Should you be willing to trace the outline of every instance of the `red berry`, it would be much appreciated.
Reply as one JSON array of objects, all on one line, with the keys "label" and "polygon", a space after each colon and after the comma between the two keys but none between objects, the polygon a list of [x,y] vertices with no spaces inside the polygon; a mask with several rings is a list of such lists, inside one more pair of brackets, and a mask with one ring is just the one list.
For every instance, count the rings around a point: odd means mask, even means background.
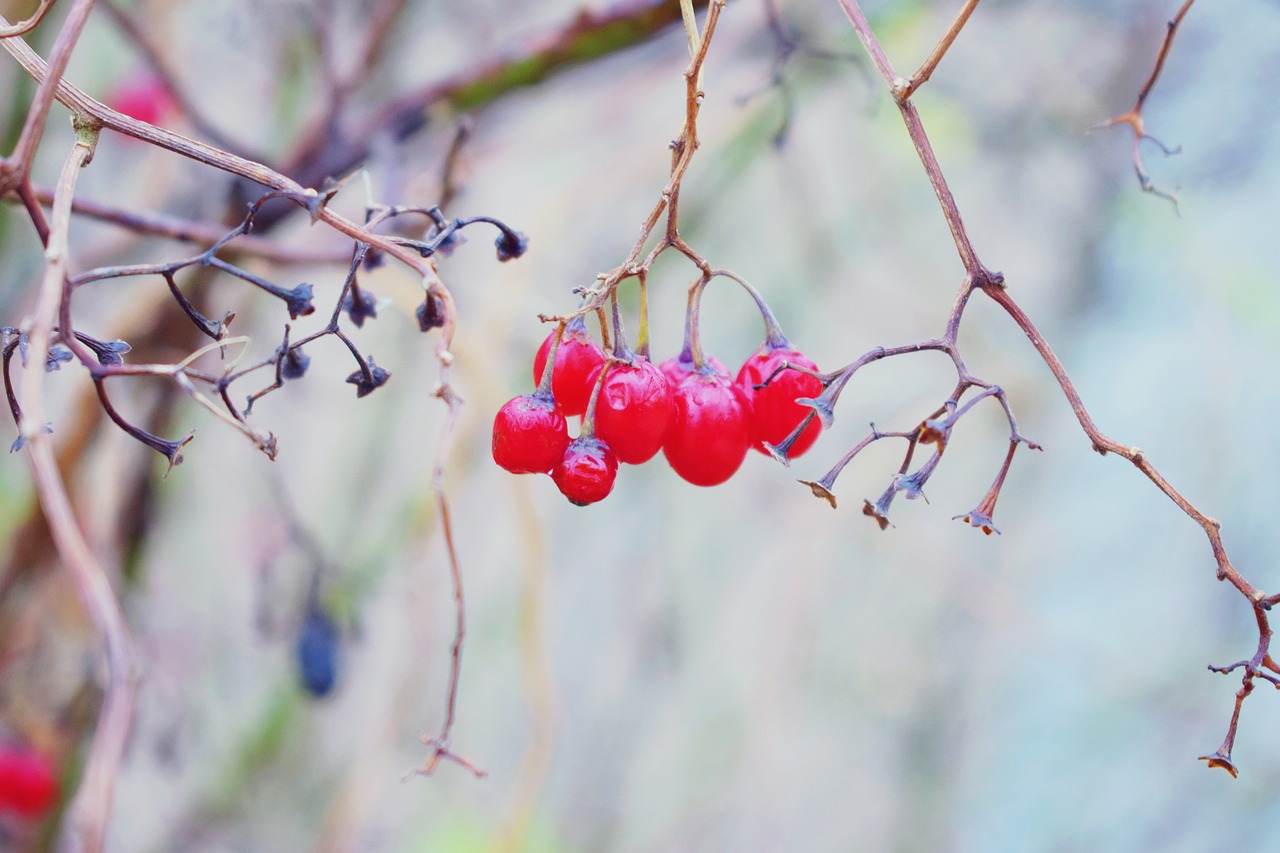
[{"label": "red berry", "polygon": [[28,819],[38,818],[47,812],[56,802],[58,791],[57,777],[52,764],[43,756],[30,750],[16,747],[0,747],[0,809],[9,809]]},{"label": "red berry", "polygon": [[113,91],[108,99],[108,104],[111,108],[132,118],[151,124],[156,124],[163,120],[174,107],[173,95],[159,78],[151,74],[140,74],[129,79]]},{"label": "red berry", "polygon": [[583,506],[603,500],[613,489],[618,466],[617,457],[607,444],[596,438],[588,436],[574,439],[550,475],[562,493],[574,504]]},{"label": "red berry", "polygon": [[753,440],[753,431],[750,402],[739,386],[730,379],[726,371],[708,373],[691,373],[673,390],[674,414],[663,449],[668,462],[680,477],[695,485],[710,486],[724,482],[739,468]]},{"label": "red berry", "polygon": [[[823,391],[821,381],[811,375],[790,369],[775,373],[785,363],[816,370],[815,363],[796,350],[784,347],[771,349],[766,344],[746,359],[737,375],[737,382],[752,403],[755,426],[754,447],[765,454],[762,441],[774,445],[782,442],[813,410],[794,401],[798,398],[815,398]],[[815,418],[790,447],[788,458],[797,458],[811,447],[821,432],[821,422]],[[757,390],[753,387],[772,377],[767,387]]]},{"label": "red berry", "polygon": [[[565,416],[581,415],[585,413],[591,394],[594,379],[605,358],[603,351],[590,335],[580,317],[566,325],[556,356],[552,379],[552,392]],[[535,357],[533,372],[535,386],[540,384],[550,349],[555,339],[555,331],[543,341]]]},{"label": "red berry", "polygon": [[[639,464],[650,460],[661,448],[673,411],[670,388],[667,376],[647,359],[637,358],[631,363],[615,363],[609,370],[601,386],[595,410],[595,432],[614,452],[620,462]],[[592,377],[592,386],[598,373]]]},{"label": "red berry", "polygon": [[555,401],[543,394],[536,392],[511,399],[501,408],[495,417],[492,436],[492,452],[495,462],[512,473],[547,473],[560,462],[570,441],[565,418]]}]

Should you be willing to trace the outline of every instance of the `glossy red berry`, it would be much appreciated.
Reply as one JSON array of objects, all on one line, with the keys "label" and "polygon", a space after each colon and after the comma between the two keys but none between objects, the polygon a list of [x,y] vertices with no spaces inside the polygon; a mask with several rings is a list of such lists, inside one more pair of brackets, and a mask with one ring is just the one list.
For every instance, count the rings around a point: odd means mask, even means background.
[{"label": "glossy red berry", "polygon": [[583,506],[603,500],[612,490],[615,482],[618,465],[617,457],[609,446],[597,438],[587,436],[576,439],[570,444],[551,474],[558,488],[573,504]]},{"label": "glossy red berry", "polygon": [[709,486],[725,482],[739,468],[753,440],[753,431],[750,402],[737,384],[730,379],[726,372],[690,373],[673,391],[674,412],[663,450],[670,465],[680,477],[695,485]]},{"label": "glossy red berry", "polygon": [[[566,325],[556,356],[552,379],[552,392],[560,408],[566,416],[582,415],[586,410],[592,390],[593,381],[605,359],[604,352],[589,334],[580,317]],[[543,371],[555,336],[554,332],[544,340],[535,357],[533,371],[535,385],[540,384]]]},{"label": "glossy red berry", "polygon": [[[789,369],[777,372],[784,363],[816,370],[816,364],[796,350],[787,347],[771,348],[766,344],[746,359],[737,375],[737,382],[752,403],[755,431],[754,448],[765,454],[762,442],[776,445],[783,441],[813,410],[794,401],[798,398],[816,398],[822,391],[822,382],[812,375]],[[790,447],[788,457],[797,458],[811,447],[821,432],[821,423],[815,417]],[[754,386],[764,382],[773,377],[766,387],[756,390]]]},{"label": "glossy red berry", "polygon": [[613,450],[620,462],[639,464],[650,460],[662,446],[673,411],[670,386],[667,376],[647,359],[638,357],[631,363],[613,363],[603,381],[596,404],[595,417],[596,434]]},{"label": "glossy red berry", "polygon": [[543,393],[537,392],[512,399],[501,408],[495,417],[492,436],[492,453],[496,463],[511,473],[547,473],[560,462],[570,441],[565,418],[555,401]]},{"label": "glossy red berry", "polygon": [[28,749],[0,745],[0,811],[7,809],[29,819],[41,817],[53,806],[57,799],[58,785],[55,770],[50,761],[43,756]]}]

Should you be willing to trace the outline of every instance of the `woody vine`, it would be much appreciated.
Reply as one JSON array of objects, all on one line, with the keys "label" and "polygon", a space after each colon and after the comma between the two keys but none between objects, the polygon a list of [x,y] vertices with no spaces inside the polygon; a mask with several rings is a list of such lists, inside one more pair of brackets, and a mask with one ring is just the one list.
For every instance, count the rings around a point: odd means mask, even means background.
[{"label": "woody vine", "polygon": [[[138,656],[111,580],[114,575],[87,543],[56,462],[43,389],[45,373],[71,363],[85,370],[102,410],[115,425],[177,466],[193,437],[165,438],[137,425],[114,405],[108,388],[126,378],[159,377],[274,459],[277,440],[253,418],[253,403],[308,372],[307,348],[333,339],[350,353],[353,369],[345,379],[362,398],[382,387],[400,367],[362,352],[351,332],[377,316],[377,299],[360,285],[360,271],[381,262],[401,263],[422,281],[422,299],[415,320],[422,332],[435,335],[438,383],[433,392],[450,410],[436,449],[433,483],[454,593],[456,622],[443,723],[425,742],[429,754],[418,772],[430,774],[445,760],[482,775],[484,770],[452,749],[465,632],[462,574],[443,479],[462,399],[449,381],[457,313],[440,265],[464,229],[495,228],[497,260],[518,259],[528,246],[522,231],[491,215],[446,217],[443,204],[389,205],[368,198],[363,222],[335,213],[329,202],[353,186],[331,180],[368,152],[326,148],[322,122],[307,135],[284,171],[123,114],[89,97],[63,76],[95,1],[72,0],[47,58],[41,58],[23,42],[55,3],[43,0],[28,20],[13,25],[0,18],[0,44],[38,84],[14,150],[0,162],[0,196],[22,207],[45,248],[43,272],[29,316],[2,329],[3,377],[8,405],[58,552],[98,633],[107,673],[103,700],[72,809],[71,829],[84,849],[101,850],[138,691]],[[1051,372],[1095,451],[1125,458],[1205,532],[1218,574],[1246,599],[1257,624],[1257,643],[1250,657],[1212,670],[1241,677],[1224,739],[1203,761],[1237,775],[1232,754],[1243,704],[1259,680],[1280,687],[1280,669],[1270,655],[1270,611],[1280,598],[1255,586],[1230,562],[1217,522],[1186,499],[1138,448],[1110,438],[1095,424],[1061,360],[1016,299],[1016,285],[986,263],[971,239],[912,96],[929,82],[980,3],[968,0],[927,57],[909,77],[896,72],[857,0],[838,0],[898,110],[951,234],[961,266],[960,283],[941,334],[921,341],[872,347],[836,370],[823,372],[786,339],[762,292],[737,271],[715,265],[680,235],[681,183],[696,158],[703,77],[726,0],[711,1],[700,23],[692,1],[677,4],[638,3],[574,23],[542,50],[548,69],[572,61],[575,40],[615,24],[629,12],[656,31],[675,19],[683,23],[691,57],[684,76],[684,121],[671,145],[671,171],[630,250],[619,264],[577,290],[578,305],[540,318],[552,327],[534,372],[536,391],[513,400],[494,424],[494,457],[513,473],[551,473],[570,500],[587,504],[607,497],[620,464],[641,464],[662,449],[679,476],[703,486],[725,482],[752,446],[790,466],[834,420],[841,395],[864,366],[921,352],[943,352],[955,371],[954,387],[912,423],[886,429],[875,425],[816,479],[800,482],[835,509],[837,479],[865,448],[886,439],[902,443],[902,460],[877,498],[864,500],[861,511],[885,530],[894,500],[920,498],[942,461],[955,425],[978,405],[999,406],[1008,425],[1008,449],[989,486],[960,520],[987,534],[995,533],[995,507],[1019,447],[1041,449],[1018,428],[1013,401],[998,383],[969,370],[957,339],[972,299],[989,298],[1021,330]],[[77,180],[103,132],[122,134],[262,186],[232,229],[127,212],[75,197]],[[165,364],[130,363],[128,342],[101,340],[80,328],[71,304],[79,288],[125,277],[147,277],[164,285],[202,340],[182,360]],[[292,206],[348,241],[340,259],[347,268],[323,326],[302,332],[297,323],[315,312],[313,284],[281,285],[247,270],[239,258],[293,256],[265,234]],[[78,212],[140,232],[175,236],[208,247],[178,260],[75,271],[68,227]],[[702,349],[699,328],[702,293],[717,278],[741,288],[760,310],[766,342],[734,375]],[[187,294],[184,276],[226,275],[281,302],[290,319],[273,349],[247,356],[256,342],[235,333],[233,310],[217,313]],[[653,262],[672,250],[691,264],[683,350],[659,368],[651,362],[646,292]],[[1140,146],[1148,140],[1170,154],[1143,126],[1143,108],[1194,0],[1185,0],[1171,20],[1151,73],[1131,109],[1104,124],[1132,129],[1133,163],[1141,189],[1177,202],[1175,193],[1156,188],[1142,162]],[[56,185],[50,191],[32,184],[32,165],[56,101],[72,112],[75,134]],[[481,68],[386,108],[377,121],[400,127],[432,97],[465,100],[496,77],[493,68]],[[365,50],[374,54],[404,3],[375,3]],[[634,283],[640,294],[634,349],[628,338],[617,292]],[[618,388],[636,382],[665,401],[644,411]],[[710,454],[706,447],[736,429],[732,448]],[[571,441],[565,415],[583,415],[582,433]],[[335,84],[335,112],[357,81]],[[186,104],[195,126],[204,128],[196,106]],[[390,226],[413,222],[414,238]],[[598,346],[584,321],[591,319],[600,330]],[[315,177],[310,187],[285,173]]]}]

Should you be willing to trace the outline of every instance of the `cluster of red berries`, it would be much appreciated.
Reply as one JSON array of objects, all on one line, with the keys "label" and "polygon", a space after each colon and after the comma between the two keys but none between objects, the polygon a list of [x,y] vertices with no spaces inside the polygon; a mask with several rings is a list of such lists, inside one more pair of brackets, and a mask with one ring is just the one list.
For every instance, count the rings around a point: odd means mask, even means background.
[{"label": "cluster of red berries", "polygon": [[0,812],[11,811],[26,819],[33,819],[44,816],[57,800],[58,786],[54,767],[48,759],[33,750],[19,746],[0,744]]},{"label": "cluster of red berries", "polygon": [[[501,408],[494,420],[492,446],[494,460],[512,473],[550,473],[559,490],[572,502],[581,506],[603,500],[613,489],[619,463],[642,464],[661,451],[674,471],[689,483],[706,487],[725,482],[737,471],[751,446],[765,454],[764,443],[778,444],[797,428],[811,411],[795,399],[819,396],[822,382],[810,373],[782,368],[786,365],[817,371],[813,362],[791,347],[772,324],[768,340],[744,362],[734,379],[721,361],[711,357],[698,367],[687,344],[683,353],[656,366],[647,358],[623,348],[610,359],[590,335],[580,316],[546,338],[535,357],[533,372],[538,390],[512,399]],[[822,427],[815,418],[792,445],[788,455],[796,457],[812,445]],[[580,437],[570,440],[566,417],[584,416]],[[555,358],[548,378],[545,368],[550,358]]]}]

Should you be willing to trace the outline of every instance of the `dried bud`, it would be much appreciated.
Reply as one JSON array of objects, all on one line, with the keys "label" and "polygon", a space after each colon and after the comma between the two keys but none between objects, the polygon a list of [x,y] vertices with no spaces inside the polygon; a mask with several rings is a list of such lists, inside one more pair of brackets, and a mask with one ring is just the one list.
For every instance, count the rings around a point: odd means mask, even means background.
[{"label": "dried bud", "polygon": [[888,508],[896,491],[892,488],[874,504],[868,500],[864,500],[863,514],[872,518],[876,521],[882,531],[892,526],[887,515]]},{"label": "dried bud", "polygon": [[60,345],[54,345],[49,349],[46,357],[45,368],[46,372],[51,372],[59,370],[62,363],[71,361],[74,357],[72,352],[64,346]]},{"label": "dried bud", "polygon": [[347,377],[345,381],[356,386],[358,399],[364,397],[383,385],[389,380],[391,373],[376,365],[373,358],[369,356],[367,360],[368,368],[368,376],[362,368],[355,371]]},{"label": "dried bud", "polygon": [[502,262],[521,257],[527,249],[528,243],[528,237],[517,231],[504,230],[495,241],[498,260]]},{"label": "dried bud", "polygon": [[953,520],[961,520],[975,528],[981,529],[984,534],[989,535],[993,533],[1000,534],[1000,532],[993,524],[990,514],[984,511],[981,505],[966,514],[953,517]]},{"label": "dried bud", "polygon": [[313,293],[313,285],[309,283],[303,283],[289,291],[284,291],[283,295],[286,300],[287,308],[291,318],[296,320],[298,317],[312,314],[315,309],[312,301]]},{"label": "dried bud", "polygon": [[366,320],[376,318],[377,314],[377,297],[368,291],[358,287],[353,280],[353,286],[342,300],[342,310],[347,313],[352,322],[357,328],[361,328]]},{"label": "dried bud", "polygon": [[416,310],[415,314],[421,331],[428,332],[433,329],[443,327],[445,319],[445,310],[442,300],[435,294],[429,291],[425,295],[424,301]]},{"label": "dried bud", "polygon": [[1225,755],[1220,750],[1211,755],[1202,756],[1198,759],[1206,762],[1208,767],[1213,768],[1217,768],[1225,770],[1234,778],[1238,777],[1238,772],[1231,759],[1229,754]]},{"label": "dried bud", "polygon": [[308,368],[311,360],[302,350],[301,346],[294,346],[287,350],[281,362],[281,377],[285,379],[294,379],[301,378]]}]

